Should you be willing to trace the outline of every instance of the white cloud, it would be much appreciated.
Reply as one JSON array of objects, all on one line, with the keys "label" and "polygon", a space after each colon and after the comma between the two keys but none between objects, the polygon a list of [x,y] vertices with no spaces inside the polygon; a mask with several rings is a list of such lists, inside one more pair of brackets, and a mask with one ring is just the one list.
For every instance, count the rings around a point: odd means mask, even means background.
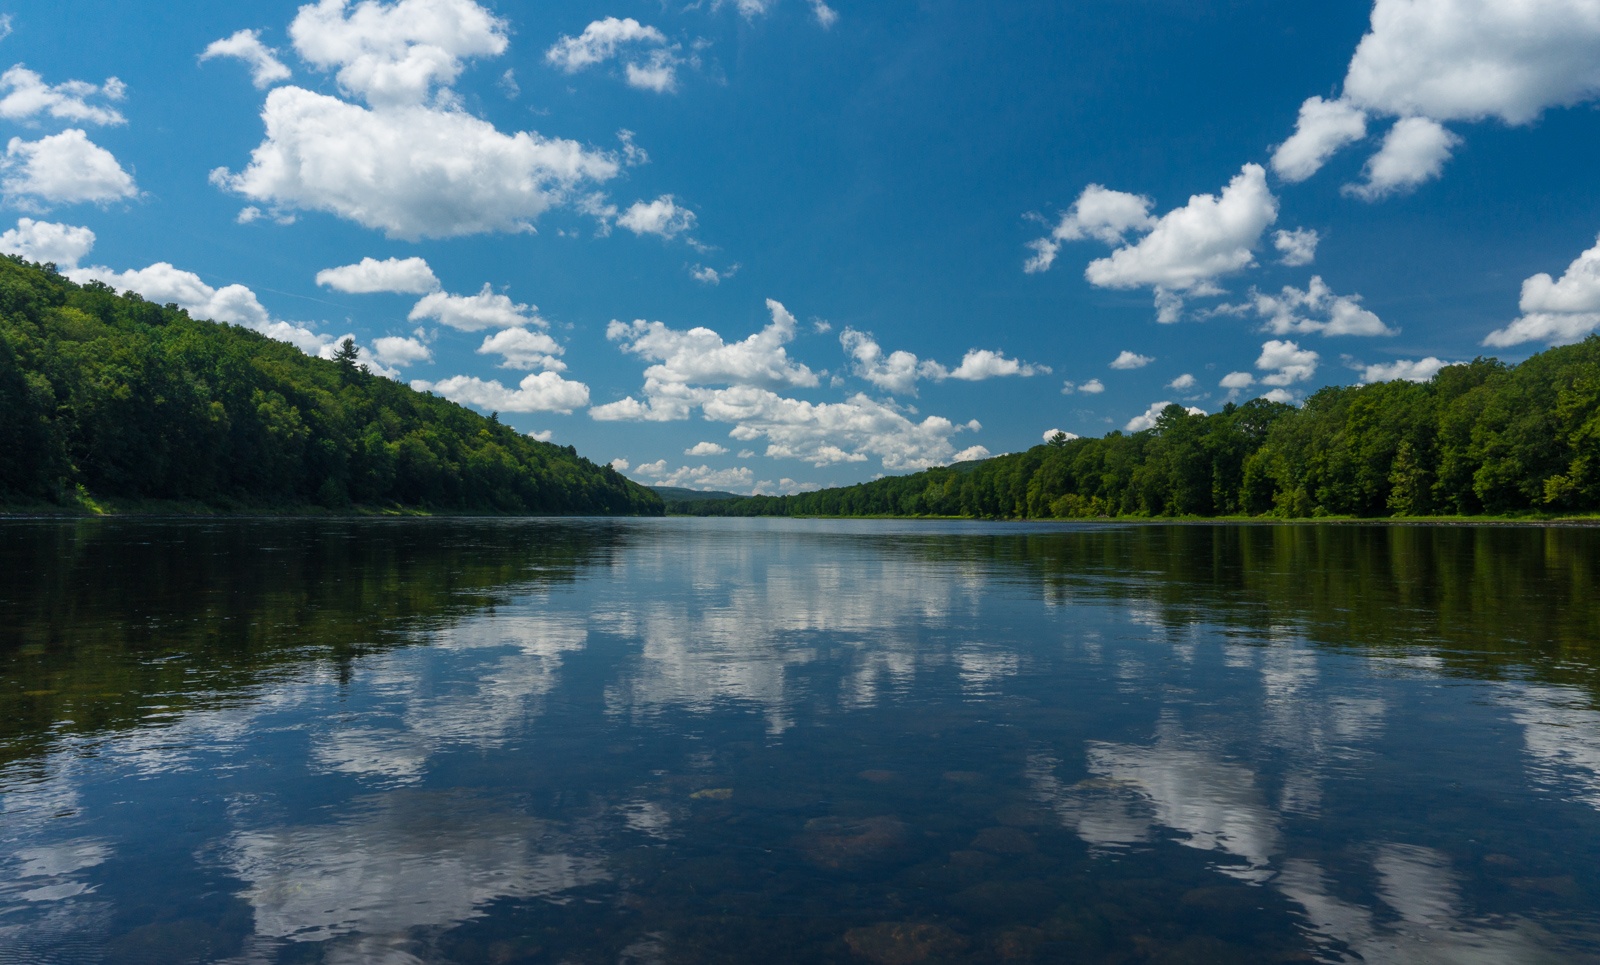
[{"label": "white cloud", "polygon": [[1072,394],[1076,392],[1087,394],[1098,394],[1104,392],[1105,388],[1102,382],[1098,379],[1093,379],[1079,385],[1069,380],[1063,383],[1062,394]]},{"label": "white cloud", "polygon": [[257,30],[241,29],[230,36],[213,42],[207,46],[200,56],[200,62],[219,57],[231,57],[239,59],[250,67],[252,82],[256,88],[263,89],[291,77],[291,71],[276,55],[276,51],[262,43]]},{"label": "white cloud", "polygon": [[1351,59],[1339,101],[1310,98],[1302,107],[1296,133],[1279,148],[1273,159],[1274,170],[1288,181],[1310,178],[1337,149],[1364,136],[1367,114],[1401,117],[1379,154],[1368,162],[1366,183],[1347,187],[1347,191],[1370,201],[1436,177],[1457,141],[1439,122],[1496,119],[1515,125],[1531,123],[1547,108],[1579,104],[1600,94],[1600,4],[1595,0],[1541,0],[1537,2],[1494,2],[1490,0],[1375,0],[1369,29]]},{"label": "white cloud", "polygon": [[63,270],[72,268],[93,249],[96,238],[95,233],[89,228],[58,223],[42,222],[25,217],[19,219],[16,227],[0,234],[0,252],[20,255],[27,260],[40,263],[53,263]]},{"label": "white cloud", "polygon": [[915,383],[920,379],[938,378],[944,370],[937,362],[920,360],[914,353],[898,350],[886,355],[870,334],[846,327],[840,335],[840,343],[852,359],[852,372],[882,390],[902,394],[915,394]]},{"label": "white cloud", "polygon": [[1272,168],[1278,176],[1291,183],[1304,181],[1316,173],[1332,155],[1345,146],[1366,137],[1366,113],[1362,109],[1342,100],[1329,101],[1314,95],[1302,104],[1294,134],[1277,148],[1271,160]]},{"label": "white cloud", "polygon": [[629,18],[608,17],[590,23],[578,37],[564,36],[545,53],[546,61],[570,74],[621,56],[624,49],[637,50],[637,56],[629,56],[625,65],[625,75],[630,86],[660,93],[673,92],[677,86],[676,70],[683,62],[676,45],[670,45],[662,31]]},{"label": "white cloud", "polygon": [[554,430],[548,430],[530,431],[525,434],[529,437],[541,442],[550,442],[554,436]]},{"label": "white cloud", "polygon": [[1294,394],[1283,388],[1275,388],[1261,396],[1263,400],[1286,404],[1296,404],[1296,399]]},{"label": "white cloud", "polygon": [[696,220],[693,212],[676,204],[671,194],[662,196],[650,202],[635,202],[617,219],[617,223],[638,235],[653,234],[669,239],[694,227]]},{"label": "white cloud", "polygon": [[1274,246],[1281,254],[1280,263],[1295,268],[1313,263],[1320,238],[1319,234],[1315,229],[1294,229],[1276,231],[1273,237]]},{"label": "white cloud", "polygon": [[74,128],[30,143],[17,137],[10,140],[5,158],[0,159],[1,190],[17,204],[32,207],[34,198],[49,203],[109,202],[136,196],[138,191],[133,178],[123,170],[112,154],[90,141],[83,130]]},{"label": "white cloud", "polygon": [[514,100],[520,95],[521,89],[515,78],[515,72],[513,68],[508,68],[495,84],[509,100]]},{"label": "white cloud", "polygon": [[1033,273],[1048,270],[1054,262],[1062,242],[1094,238],[1113,246],[1122,245],[1131,230],[1150,230],[1157,223],[1149,213],[1154,202],[1150,198],[1110,189],[1098,184],[1089,184],[1069,211],[1063,214],[1049,237],[1037,239],[1028,244],[1036,254],[1024,264],[1024,272]]},{"label": "white cloud", "polygon": [[691,277],[700,282],[714,286],[719,285],[723,275],[713,268],[696,264],[690,270]]},{"label": "white cloud", "polygon": [[439,281],[425,260],[420,257],[398,258],[392,257],[381,261],[365,256],[359,263],[326,269],[316,273],[316,283],[342,292],[355,294],[374,293],[426,294],[439,290]]},{"label": "white cloud", "polygon": [[1068,441],[1080,438],[1077,434],[1054,428],[1046,431],[1043,435],[1043,441],[1048,443],[1058,435],[1064,436]]},{"label": "white cloud", "polygon": [[1368,201],[1373,201],[1408,190],[1439,176],[1454,147],[1460,143],[1460,138],[1429,118],[1408,117],[1398,120],[1386,136],[1381,150],[1369,159],[1364,169],[1365,182],[1345,186],[1346,193]]},{"label": "white cloud", "polygon": [[419,391],[432,391],[449,400],[483,410],[524,413],[533,412],[555,412],[567,414],[588,404],[590,395],[587,385],[565,379],[555,372],[545,371],[526,376],[516,389],[509,389],[496,380],[485,381],[471,376],[455,376],[437,382],[413,381],[410,386]]},{"label": "white cloud", "polygon": [[11,14],[0,14],[0,41],[11,35],[13,31],[13,19]]},{"label": "white cloud", "polygon": [[745,466],[728,469],[713,469],[708,466],[684,467],[668,472],[665,460],[654,462],[636,468],[633,474],[654,477],[653,485],[667,486],[702,490],[739,490],[750,491],[754,477],[753,471]]},{"label": "white cloud", "polygon": [[1494,116],[1510,124],[1528,124],[1548,107],[1576,104],[1600,94],[1600,5],[1594,0],[1540,0],[1536,2],[1496,2],[1492,0],[1375,0],[1370,32],[1362,39],[1352,59],[1344,83],[1345,96],[1361,106],[1396,115],[1422,115],[1439,120],[1479,120]]},{"label": "white cloud", "polygon": [[1198,383],[1196,377],[1191,374],[1186,373],[1175,378],[1172,382],[1168,383],[1167,387],[1176,391],[1182,391],[1194,388]]},{"label": "white cloud", "polygon": [[508,45],[506,24],[473,0],[402,0],[389,4],[363,0],[351,7],[347,0],[324,0],[302,6],[288,30],[298,53],[308,63],[322,70],[336,70],[340,88],[375,105],[420,104],[435,86],[449,86],[464,69],[463,58],[501,55]]},{"label": "white cloud", "polygon": [[1405,380],[1415,382],[1425,382],[1431,379],[1443,368],[1463,363],[1446,362],[1431,356],[1420,360],[1397,360],[1391,363],[1364,366],[1361,382],[1366,383],[1373,383],[1397,380]]},{"label": "white cloud", "polygon": [[767,306],[773,320],[758,332],[739,342],[727,343],[715,332],[702,326],[685,331],[672,330],[660,322],[635,321],[629,324],[613,320],[607,328],[607,338],[620,343],[624,351],[658,363],[645,370],[647,384],[653,381],[665,385],[712,384],[817,386],[818,378],[808,367],[789,358],[785,345],[795,337],[796,321],[781,303],[768,298]]},{"label": "white cloud", "polygon": [[278,340],[292,344],[307,354],[318,355],[339,340],[315,332],[305,325],[271,318],[252,290],[240,284],[230,284],[219,289],[208,285],[196,274],[175,268],[171,263],[159,262],[146,268],[121,272],[101,266],[74,269],[63,272],[69,279],[82,284],[94,279],[103,282],[120,291],[134,290],[148,300],[160,304],[175,303],[193,317],[237,324]]},{"label": "white cloud", "polygon": [[397,368],[412,364],[432,361],[432,350],[416,338],[387,336],[374,339],[372,345],[372,354],[377,361],[386,366]]},{"label": "white cloud", "polygon": [[1239,306],[1225,306],[1218,311],[1237,314],[1253,310],[1263,321],[1263,329],[1277,335],[1318,333],[1328,336],[1393,336],[1399,331],[1389,327],[1374,313],[1360,305],[1361,297],[1357,295],[1335,295],[1320,276],[1313,276],[1305,291],[1286,285],[1278,295],[1268,295],[1252,289],[1250,302]]},{"label": "white cloud", "polygon": [[1568,267],[1559,281],[1546,272],[1526,278],[1522,287],[1520,306],[1522,316],[1504,328],[1493,331],[1484,340],[1485,345],[1503,347],[1534,341],[1543,341],[1553,345],[1578,341],[1600,326],[1600,238],[1596,244],[1579,255]]},{"label": "white cloud", "polygon": [[1299,382],[1308,381],[1315,373],[1320,356],[1315,351],[1303,350],[1294,341],[1272,340],[1262,344],[1262,352],[1256,363],[1256,368],[1270,372],[1260,379],[1266,385],[1283,387]]},{"label": "white cloud", "polygon": [[612,460],[609,464],[612,468],[619,472],[626,472],[630,467],[630,462],[625,458],[620,457]]},{"label": "white cloud", "polygon": [[813,14],[819,25],[826,29],[831,28],[838,20],[839,14],[823,0],[810,0]]},{"label": "white cloud", "polygon": [[957,452],[951,459],[952,462],[959,462],[974,461],[988,458],[991,454],[990,450],[981,445],[975,445]]},{"label": "white cloud", "polygon": [[980,428],[975,422],[963,426],[933,415],[913,423],[899,407],[858,394],[841,403],[817,403],[780,396],[767,386],[817,386],[817,374],[789,358],[784,347],[795,335],[796,320],[779,302],[768,300],[773,323],[741,342],[727,343],[715,332],[703,327],[679,332],[657,322],[610,323],[608,336],[626,351],[657,363],[646,369],[643,401],[632,396],[590,409],[591,417],[601,421],[683,421],[698,407],[706,420],[734,425],[731,437],[746,444],[765,437],[767,457],[800,459],[821,466],[879,458],[887,469],[916,469],[950,461],[957,454],[950,438],[958,432]]},{"label": "white cloud", "polygon": [[1220,380],[1219,386],[1235,391],[1239,391],[1250,387],[1255,384],[1255,378],[1253,374],[1246,372],[1231,372]]},{"label": "white cloud", "polygon": [[1276,220],[1279,205],[1267,186],[1264,169],[1255,164],[1246,164],[1219,196],[1205,194],[1192,196],[1187,204],[1162,216],[1141,239],[1089,264],[1084,275],[1094,286],[1116,288],[1153,287],[1171,292],[1215,292],[1214,279],[1254,265],[1254,249],[1264,230]]},{"label": "white cloud", "polygon": [[721,445],[707,441],[703,441],[684,451],[684,455],[695,456],[710,456],[726,454],[729,450]]},{"label": "white cloud", "polygon": [[41,115],[70,122],[103,125],[118,125],[126,123],[125,117],[115,108],[89,103],[90,99],[118,102],[124,99],[127,87],[114,76],[99,86],[82,81],[72,80],[56,85],[47,85],[39,74],[18,63],[0,75],[0,118],[16,121],[27,121]]},{"label": "white cloud", "polygon": [[499,231],[529,231],[533,220],[552,206],[580,199],[580,187],[612,179],[620,169],[612,154],[588,150],[576,142],[525,132],[505,135],[486,122],[461,111],[404,104],[373,110],[293,86],[273,89],[262,112],[267,137],[253,152],[248,167],[236,174],[220,168],[212,173],[213,182],[254,201],[276,207],[323,211],[399,238],[447,237]]},{"label": "white cloud", "polygon": [[965,381],[979,381],[991,378],[1011,376],[1031,377],[1038,374],[1049,374],[1053,371],[1047,366],[1021,362],[986,349],[971,349],[966,352],[959,366],[948,372],[948,378]]},{"label": "white cloud", "polygon": [[[1159,401],[1151,404],[1146,412],[1129,420],[1124,429],[1128,432],[1137,432],[1146,430],[1154,427],[1162,412],[1173,403],[1166,401]],[[1204,410],[1194,407],[1184,407],[1190,415],[1205,415]]]},{"label": "white cloud", "polygon": [[524,370],[540,369],[548,371],[565,371],[566,365],[556,357],[564,353],[563,347],[545,332],[536,332],[523,328],[512,327],[488,336],[477,350],[478,354],[499,354],[505,359],[501,367]]},{"label": "white cloud", "polygon": [[676,67],[682,62],[672,50],[663,48],[651,52],[644,61],[628,63],[624,69],[628,84],[637,89],[648,90],[658,93],[670,93],[677,89]]},{"label": "white cloud", "polygon": [[508,296],[494,292],[486,282],[478,294],[469,296],[456,295],[444,292],[434,292],[419,300],[407,316],[411,322],[431,318],[460,331],[478,331],[488,328],[512,328],[534,325],[542,327],[545,323],[536,314],[536,306],[514,303]]},{"label": "white cloud", "polygon": [[1154,357],[1146,356],[1127,350],[1123,350],[1116,359],[1109,363],[1109,367],[1119,370],[1132,370],[1144,367],[1154,361]]},{"label": "white cloud", "polygon": [[915,354],[900,349],[885,356],[881,347],[870,334],[847,327],[840,335],[841,345],[852,358],[852,372],[883,390],[903,394],[916,394],[915,383],[920,379],[943,381],[947,379],[978,381],[996,377],[1014,376],[1029,377],[1051,371],[1050,367],[1021,362],[990,350],[972,349],[965,354],[961,363],[953,371],[933,360],[919,360]]}]

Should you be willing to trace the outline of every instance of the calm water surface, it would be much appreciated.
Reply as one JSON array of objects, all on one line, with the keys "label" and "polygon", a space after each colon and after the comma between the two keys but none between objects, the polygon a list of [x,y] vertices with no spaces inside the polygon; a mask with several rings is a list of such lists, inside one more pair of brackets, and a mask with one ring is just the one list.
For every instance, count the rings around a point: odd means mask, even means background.
[{"label": "calm water surface", "polygon": [[869,962],[1519,962],[1600,961],[1600,531],[1469,527],[1065,526],[653,519],[649,521],[11,522],[0,524],[0,962]]}]

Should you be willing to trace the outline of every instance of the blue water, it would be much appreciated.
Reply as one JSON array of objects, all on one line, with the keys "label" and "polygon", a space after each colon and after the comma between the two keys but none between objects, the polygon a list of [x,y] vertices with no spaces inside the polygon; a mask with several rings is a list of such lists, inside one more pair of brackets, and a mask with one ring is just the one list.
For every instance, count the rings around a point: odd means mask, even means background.
[{"label": "blue water", "polygon": [[635,521],[4,522],[0,535],[0,962],[1291,962],[1600,961],[1600,531],[1503,528],[1032,525],[671,519]]}]

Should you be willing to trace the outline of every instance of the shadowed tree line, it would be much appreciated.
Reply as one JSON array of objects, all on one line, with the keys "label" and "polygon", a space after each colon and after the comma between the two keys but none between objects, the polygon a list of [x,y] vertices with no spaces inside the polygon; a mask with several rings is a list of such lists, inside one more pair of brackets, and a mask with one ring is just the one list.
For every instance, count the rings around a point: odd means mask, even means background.
[{"label": "shadowed tree line", "polygon": [[662,502],[648,490],[564,447],[543,443],[453,403],[368,373],[348,340],[334,360],[318,359],[245,328],[192,319],[175,305],[158,306],[131,292],[120,295],[104,283],[75,284],[48,265],[32,265],[13,256],[0,259],[0,502],[74,502],[82,495],[105,499],[194,501],[227,508],[363,505],[520,514],[660,514]]},{"label": "shadowed tree line", "polygon": [[1600,510],[1600,337],[1591,336],[1582,343],[1548,350],[1513,366],[1490,358],[1444,369],[1430,381],[1326,387],[1297,407],[1259,399],[1202,416],[1170,404],[1149,430],[1073,440],[1061,435],[1029,451],[845,487],[789,496],[671,503],[672,511],[696,515],[952,516],[996,519],[1195,516],[1382,517],[1593,513]]}]

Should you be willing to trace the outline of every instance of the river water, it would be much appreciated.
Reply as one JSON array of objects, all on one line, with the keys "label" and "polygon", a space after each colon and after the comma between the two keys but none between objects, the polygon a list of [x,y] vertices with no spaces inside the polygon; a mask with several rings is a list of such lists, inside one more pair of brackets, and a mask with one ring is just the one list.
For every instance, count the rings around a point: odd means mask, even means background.
[{"label": "river water", "polygon": [[0,963],[413,962],[1521,962],[1600,961],[1600,530],[1504,527],[1000,524],[667,519],[536,521],[11,521],[0,524]]}]

